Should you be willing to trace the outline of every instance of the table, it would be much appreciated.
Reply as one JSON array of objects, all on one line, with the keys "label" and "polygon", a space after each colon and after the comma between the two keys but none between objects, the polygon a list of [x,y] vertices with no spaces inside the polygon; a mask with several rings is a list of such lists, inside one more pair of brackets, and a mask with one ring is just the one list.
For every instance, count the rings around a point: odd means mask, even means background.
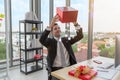
[{"label": "table", "polygon": [[[57,70],[52,72],[51,75],[61,80],[81,80],[77,78],[72,76],[68,75],[68,71],[72,70],[79,65],[87,65],[91,66],[95,69],[97,69],[95,68],[101,64],[98,64],[92,61],[94,60],[98,60],[102,62],[102,64],[106,62],[106,63],[111,62],[109,63],[114,63],[114,59],[103,57],[99,56],[94,58],[93,58],[89,60],[83,61],[74,65],[68,67],[62,68],[64,69]],[[114,71],[115,70],[116,72],[114,76],[113,76],[111,80],[120,80],[120,71],[115,69],[114,67],[114,66],[109,69]],[[99,73],[96,77],[92,78],[92,80],[107,80],[107,79],[99,77]],[[103,73],[106,74],[108,73]]]}]

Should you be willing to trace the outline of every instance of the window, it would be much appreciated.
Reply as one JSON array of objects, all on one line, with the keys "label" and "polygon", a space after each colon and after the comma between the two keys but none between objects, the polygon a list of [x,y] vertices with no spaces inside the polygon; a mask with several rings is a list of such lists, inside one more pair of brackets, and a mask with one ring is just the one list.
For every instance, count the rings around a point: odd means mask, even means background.
[{"label": "window", "polygon": [[88,40],[87,42],[88,38],[88,9],[89,7],[88,6],[89,0],[71,0],[71,7],[72,7],[78,10],[78,16],[77,21],[81,26],[83,28],[84,38],[77,43],[73,45],[73,49],[76,49],[74,51],[77,61],[79,62],[87,59],[87,46]]},{"label": "window", "polygon": [[94,26],[93,31],[94,29],[93,45],[93,55],[96,56],[98,55],[106,57],[114,58],[115,42],[115,36],[116,34],[120,34],[119,28],[120,26],[119,22],[120,20],[120,13],[119,8],[120,10],[120,4],[119,6],[120,1],[118,0],[95,0],[94,3]]},{"label": "window", "polygon": [[49,27],[49,0],[41,0],[41,20],[42,20],[44,24],[43,26],[44,30],[48,25]]},{"label": "window", "polygon": [[[6,60],[6,51],[5,38],[5,19],[4,6],[4,0],[0,0],[0,64]],[[0,68],[2,68],[6,66],[7,65],[0,65]]]},{"label": "window", "polygon": [[[12,12],[11,10],[12,14],[11,13],[12,17],[12,45],[13,51],[12,49],[13,53],[12,60],[20,59],[19,58],[19,20],[21,20],[25,19],[25,15],[27,11],[28,13],[29,9],[29,0],[21,0],[19,1],[15,0],[11,0],[11,8]],[[16,64],[15,62],[14,64]],[[19,64],[18,62],[17,64]]]}]

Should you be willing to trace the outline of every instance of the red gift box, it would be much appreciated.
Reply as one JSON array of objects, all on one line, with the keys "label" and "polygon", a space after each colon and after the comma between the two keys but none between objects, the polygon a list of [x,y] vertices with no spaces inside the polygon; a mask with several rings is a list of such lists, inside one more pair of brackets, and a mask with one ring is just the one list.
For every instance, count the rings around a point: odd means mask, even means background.
[{"label": "red gift box", "polygon": [[35,54],[34,56],[34,60],[35,58],[36,60],[41,58],[42,56],[39,54]]},{"label": "red gift box", "polygon": [[[80,79],[85,80],[90,80],[95,76],[97,75],[97,72],[93,70],[89,70],[91,71],[87,74],[81,74],[77,77]],[[75,72],[75,70],[72,70],[68,72],[69,75],[74,76]]]},{"label": "red gift box", "polygon": [[75,9],[71,7],[57,7],[56,10],[58,15],[60,19],[59,19],[62,23],[75,22],[77,21],[78,10]]}]

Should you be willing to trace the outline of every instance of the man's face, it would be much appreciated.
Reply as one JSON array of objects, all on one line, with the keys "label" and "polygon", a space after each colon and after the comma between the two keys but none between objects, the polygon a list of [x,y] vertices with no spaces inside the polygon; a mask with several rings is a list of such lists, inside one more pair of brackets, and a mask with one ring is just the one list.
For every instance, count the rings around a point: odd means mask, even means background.
[{"label": "man's face", "polygon": [[52,28],[52,33],[54,36],[59,38],[61,33],[60,27],[58,25],[54,25],[53,30]]}]

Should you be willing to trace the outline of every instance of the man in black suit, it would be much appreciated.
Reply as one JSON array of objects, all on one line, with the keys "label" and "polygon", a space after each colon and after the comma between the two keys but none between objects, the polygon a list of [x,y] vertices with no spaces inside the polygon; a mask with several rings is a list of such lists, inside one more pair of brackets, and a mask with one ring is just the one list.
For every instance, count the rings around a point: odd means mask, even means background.
[{"label": "man in black suit", "polygon": [[[76,64],[76,59],[74,55],[74,53],[72,49],[71,45],[80,40],[83,38],[83,34],[82,29],[78,23],[76,22],[74,22],[74,25],[77,31],[76,30],[77,35],[69,40],[69,39],[65,37],[61,37],[61,31],[59,25],[56,23],[55,23],[59,18],[57,14],[54,18],[53,16],[53,18],[50,25],[48,26],[42,34],[40,40],[41,43],[48,49],[47,62],[47,69],[49,74],[53,71],[60,69],[64,67],[70,66],[71,65]],[[48,80],[59,80],[57,79],[53,79],[54,77],[53,78],[50,74],[48,77]],[[51,32],[53,36],[54,37],[50,38],[47,36],[51,33],[49,32]]]}]

